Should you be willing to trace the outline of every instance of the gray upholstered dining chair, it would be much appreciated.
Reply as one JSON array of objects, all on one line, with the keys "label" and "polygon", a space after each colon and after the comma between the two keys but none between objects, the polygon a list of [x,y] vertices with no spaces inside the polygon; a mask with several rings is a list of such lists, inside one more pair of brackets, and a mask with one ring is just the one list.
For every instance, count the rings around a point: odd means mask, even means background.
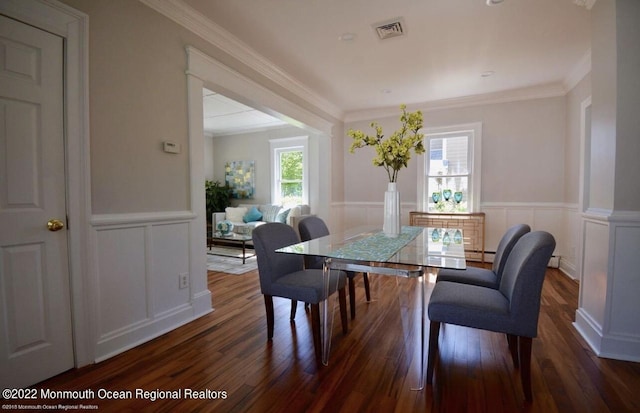
[{"label": "gray upholstered dining chair", "polygon": [[496,289],[499,288],[502,275],[507,259],[520,237],[531,231],[530,227],[525,224],[518,224],[509,228],[502,237],[497,248],[493,264],[491,269],[470,266],[463,270],[449,269],[439,269],[436,282],[447,281],[482,286]]},{"label": "gray upholstered dining chair", "polygon": [[[268,340],[272,340],[274,331],[274,315],[273,296],[291,299],[293,302],[302,301],[311,305],[312,332],[316,358],[321,360],[321,340],[319,303],[325,299],[322,270],[304,268],[304,260],[302,255],[278,253],[274,250],[300,242],[298,235],[291,226],[281,223],[267,223],[255,228],[252,233],[252,237],[257,257],[258,268],[261,291],[264,297],[267,319],[267,326]],[[346,274],[342,271],[331,271],[329,294],[338,293],[343,333],[347,334],[348,328],[345,287],[346,283]]]},{"label": "gray upholstered dining chair", "polygon": [[[316,216],[309,216],[302,219],[298,224],[301,241],[306,241],[326,236],[330,234],[329,230],[324,221],[320,218]],[[347,271],[349,294],[350,310],[351,320],[356,317],[355,286],[354,277],[359,273]],[[305,268],[323,269],[323,257],[306,256],[305,259]],[[367,273],[363,273],[363,281],[365,289],[365,293],[367,301],[371,301],[369,279]]]},{"label": "gray upholstered dining chair", "polygon": [[537,330],[540,306],[541,292],[547,265],[555,247],[555,241],[552,235],[542,230],[523,235],[517,242],[507,260],[498,289],[445,281],[437,282],[432,292],[428,308],[428,314],[430,321],[430,331],[427,374],[427,383],[432,383],[435,359],[438,348],[438,339],[441,323],[452,324],[503,333],[507,335],[510,351],[515,368],[520,368],[521,382],[525,398],[528,402],[532,401],[530,369],[531,359],[532,339],[537,336]]}]

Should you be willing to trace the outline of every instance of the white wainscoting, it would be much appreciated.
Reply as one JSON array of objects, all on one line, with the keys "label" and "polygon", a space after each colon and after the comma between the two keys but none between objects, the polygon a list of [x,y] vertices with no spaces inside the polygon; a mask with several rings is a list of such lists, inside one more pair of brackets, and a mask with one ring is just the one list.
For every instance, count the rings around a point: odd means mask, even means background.
[{"label": "white wainscoting", "polygon": [[[206,270],[196,269],[200,265],[190,262],[191,248],[202,249],[202,260],[205,261],[205,240],[198,244],[193,238],[193,224],[195,215],[188,211],[162,213],[102,215],[92,217],[92,264],[95,276],[94,284],[96,301],[94,305],[96,342],[96,362],[105,359],[156,337],[211,311],[211,296],[208,290],[199,291],[193,286],[206,285],[200,278],[206,278]],[[180,274],[186,274],[189,281],[187,288],[180,288]]]},{"label": "white wainscoting", "polygon": [[598,356],[640,362],[640,324],[637,320],[637,316],[640,311],[640,271],[640,255],[637,250],[640,243],[640,212],[611,213],[596,211],[587,211],[582,220],[584,239],[583,267],[579,303],[574,325]]},{"label": "white wainscoting", "polygon": [[559,268],[573,279],[577,278],[576,263],[576,252],[579,239],[578,225],[579,221],[578,214],[578,207],[572,204],[552,203],[483,203],[480,209],[486,214],[485,247],[488,251],[494,252],[503,234],[510,226],[520,223],[528,224],[534,230],[540,230],[547,231],[553,235],[556,241],[556,248],[553,255],[559,258]]},{"label": "white wainscoting", "polygon": [[578,309],[576,313],[576,328],[595,350],[600,348],[605,318],[605,310],[607,299],[607,286],[609,239],[609,225],[606,217],[601,219],[592,218],[584,220],[584,237],[583,270],[580,291]]},{"label": "white wainscoting", "polygon": [[[557,246],[554,255],[560,257],[560,269],[573,278],[577,278],[576,254],[579,238],[579,224],[578,207],[573,204],[549,203],[483,203],[480,211],[486,213],[485,235],[485,250],[490,253],[495,251],[500,240],[504,233],[510,226],[520,223],[529,224],[533,230],[544,230],[550,232],[556,239]],[[348,203],[336,203],[332,205],[332,216],[337,229],[347,229],[363,225],[381,225],[383,217],[383,202],[350,202]],[[409,225],[409,212],[416,209],[416,204],[402,202],[401,207],[402,213],[401,217],[402,225]]]}]

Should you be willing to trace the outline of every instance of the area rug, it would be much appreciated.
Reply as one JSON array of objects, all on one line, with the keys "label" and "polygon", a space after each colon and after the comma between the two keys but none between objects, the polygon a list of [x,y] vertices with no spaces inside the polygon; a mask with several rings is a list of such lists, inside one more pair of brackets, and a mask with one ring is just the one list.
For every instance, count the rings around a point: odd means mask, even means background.
[{"label": "area rug", "polygon": [[[241,254],[242,256],[242,250],[237,248],[230,248],[214,247],[207,252],[207,269],[211,271],[216,271],[238,275],[257,269],[257,262],[256,257],[247,258],[245,264],[242,263]],[[251,250],[246,252],[250,255],[255,252]],[[222,254],[220,255],[214,255],[211,253]]]}]

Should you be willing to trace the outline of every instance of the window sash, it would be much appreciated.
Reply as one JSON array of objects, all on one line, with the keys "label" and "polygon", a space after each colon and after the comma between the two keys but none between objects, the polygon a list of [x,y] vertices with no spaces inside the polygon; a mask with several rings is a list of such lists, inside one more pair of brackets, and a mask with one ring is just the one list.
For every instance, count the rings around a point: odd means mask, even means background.
[{"label": "window sash", "polygon": [[[270,140],[272,157],[271,159],[272,179],[271,202],[275,204],[290,206],[297,204],[308,204],[308,137],[300,137],[298,138],[287,138]],[[302,171],[300,179],[286,179],[282,177],[282,164],[284,155],[292,152],[301,152]],[[287,195],[286,186],[290,186],[293,184],[300,184],[300,190],[301,194]]]},{"label": "window sash", "polygon": [[[423,162],[419,163],[418,172],[418,194],[422,210],[430,212],[458,212],[463,213],[478,212],[480,203],[480,175],[481,123],[468,124],[426,129],[425,134],[425,145],[426,151]],[[444,200],[446,194],[448,199],[445,205],[434,202],[433,192],[438,192],[440,200]],[[461,143],[466,140],[465,148],[461,149]],[[450,157],[454,162],[442,162]],[[455,143],[455,138],[464,138]],[[460,153],[460,149],[465,151],[466,155]]]}]

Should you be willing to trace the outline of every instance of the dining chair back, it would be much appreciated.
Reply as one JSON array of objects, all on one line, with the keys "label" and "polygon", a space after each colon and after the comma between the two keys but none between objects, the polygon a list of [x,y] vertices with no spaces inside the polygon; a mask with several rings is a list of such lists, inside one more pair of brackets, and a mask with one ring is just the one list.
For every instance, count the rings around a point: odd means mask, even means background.
[{"label": "dining chair back", "polygon": [[[267,317],[267,326],[268,340],[272,340],[273,336],[275,320],[273,297],[279,297],[291,299],[294,304],[301,301],[311,304],[312,331],[317,360],[321,359],[319,303],[327,298],[324,285],[322,270],[304,268],[304,261],[302,255],[275,252],[277,249],[298,243],[300,241],[295,231],[291,226],[281,223],[267,223],[255,228],[252,233],[252,238],[256,252],[261,292],[264,296],[265,306]],[[348,332],[346,306],[346,274],[342,271],[331,271],[329,282],[329,295],[338,292],[343,333]]]},{"label": "dining chair back", "polygon": [[433,290],[428,307],[428,314],[430,321],[430,331],[427,376],[428,384],[432,381],[441,322],[502,333],[506,334],[514,366],[520,369],[522,386],[526,400],[530,402],[532,398],[530,370],[532,339],[537,336],[537,330],[541,293],[547,265],[556,245],[552,235],[543,231],[535,231],[524,235],[520,238],[509,255],[503,271],[503,275],[498,289],[446,281],[437,282]]},{"label": "dining chair back", "polygon": [[[324,221],[320,218],[316,216],[304,217],[299,223],[298,228],[302,242],[330,235],[329,229]],[[356,307],[355,276],[359,273],[347,271],[349,293],[350,311],[351,319],[354,319],[356,315]],[[305,256],[305,264],[306,268],[319,269],[323,269],[324,258],[316,256]],[[369,303],[371,300],[369,278],[367,273],[362,273],[366,299]]]},{"label": "dining chair back", "polygon": [[438,271],[437,282],[446,281],[475,285],[497,289],[500,285],[501,280],[507,260],[512,250],[520,238],[525,234],[531,231],[529,225],[523,224],[518,224],[510,227],[502,237],[498,245],[491,270],[489,269],[480,267],[470,266],[463,270],[449,269],[442,269]]}]

